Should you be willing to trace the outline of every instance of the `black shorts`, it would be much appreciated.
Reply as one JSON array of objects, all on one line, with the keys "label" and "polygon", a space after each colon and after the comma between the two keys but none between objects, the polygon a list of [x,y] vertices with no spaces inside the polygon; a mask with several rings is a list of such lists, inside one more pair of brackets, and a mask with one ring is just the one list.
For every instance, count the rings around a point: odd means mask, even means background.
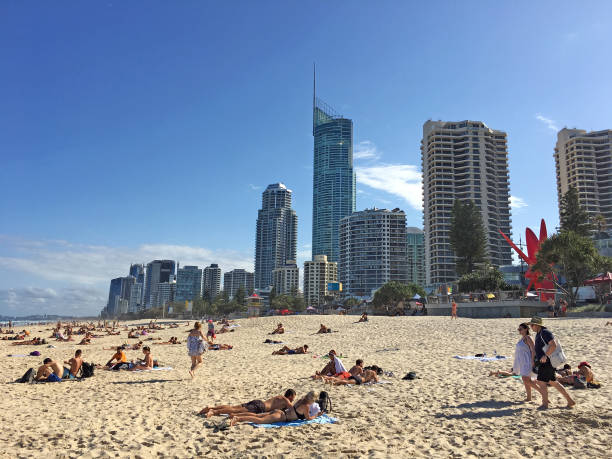
[{"label": "black shorts", "polygon": [[351,376],[347,379],[352,380],[353,380],[357,383],[355,384],[358,385],[362,384],[362,380],[361,376],[357,375],[353,375],[355,376]]},{"label": "black shorts", "polygon": [[245,408],[251,413],[260,414],[265,412],[265,405],[263,401],[261,400],[253,400],[249,402],[241,405]]},{"label": "black shorts", "polygon": [[537,369],[537,380],[544,382],[556,381],[555,373],[555,369],[551,365],[550,361],[547,362],[539,365]]}]

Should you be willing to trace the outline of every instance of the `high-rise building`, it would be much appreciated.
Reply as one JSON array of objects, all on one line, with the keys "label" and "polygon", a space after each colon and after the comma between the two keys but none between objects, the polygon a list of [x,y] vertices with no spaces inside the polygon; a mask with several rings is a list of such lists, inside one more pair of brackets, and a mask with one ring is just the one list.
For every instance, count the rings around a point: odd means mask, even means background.
[{"label": "high-rise building", "polygon": [[233,298],[237,291],[241,288],[245,291],[245,295],[249,295],[254,289],[254,274],[243,269],[236,269],[224,273],[224,290],[230,298]]},{"label": "high-rise building", "polygon": [[588,132],[584,130],[563,128],[557,135],[557,141],[554,154],[556,166],[557,190],[559,204],[564,194],[572,187],[577,191],[580,205],[592,216],[600,215],[604,217],[608,231],[612,226],[612,130],[605,130]]},{"label": "high-rise building", "polygon": [[407,227],[407,253],[408,275],[408,282],[409,282],[422,286],[426,285],[425,266],[424,232],[420,229],[415,227]]},{"label": "high-rise building", "polygon": [[155,260],[147,264],[146,271],[146,275],[144,299],[144,304],[147,309],[153,307],[152,298],[156,293],[157,285],[161,283],[167,283],[174,279],[175,267],[175,261],[171,260]]},{"label": "high-rise building", "polygon": [[205,268],[203,274],[203,296],[212,302],[218,296],[220,292],[221,278],[221,270],[217,264],[212,264]]},{"label": "high-rise building", "polygon": [[112,317],[124,313],[122,309],[124,309],[127,313],[127,306],[123,307],[124,303],[121,302],[124,301],[126,306],[129,302],[131,289],[135,282],[135,278],[131,275],[126,277],[113,278],[110,283],[108,304],[107,305],[107,314]]},{"label": "high-rise building", "polygon": [[287,263],[274,269],[272,276],[272,285],[276,294],[294,295],[298,293],[299,289],[299,269],[295,261],[288,259]]},{"label": "high-rise building", "polygon": [[316,91],[313,95],[313,126],[314,148],[313,189],[312,253],[313,257],[317,255],[326,255],[330,261],[337,262],[339,258],[339,228],[340,220],[355,211],[355,174],[353,168],[353,121],[336,113],[333,109],[316,97]]},{"label": "high-rise building", "polygon": [[141,288],[135,287],[135,289],[140,291],[140,298],[134,297],[132,300],[132,296],[130,293],[130,298],[128,310],[131,312],[134,312],[141,309],[144,309],[145,275],[145,266],[142,264],[131,264],[130,266],[129,275],[135,277],[135,285],[140,285]]},{"label": "high-rise building", "polygon": [[479,121],[461,121],[457,122],[427,121],[423,127],[423,138],[421,144],[423,181],[426,284],[438,284],[452,282],[457,279],[455,268],[455,255],[451,247],[449,234],[452,209],[455,200],[473,201],[481,213],[487,240],[488,258],[493,266],[511,265],[511,249],[501,236],[499,230],[510,235],[510,214],[507,140],[505,132],[491,129]]},{"label": "high-rise building", "polygon": [[314,306],[325,304],[327,296],[336,296],[338,292],[328,291],[328,284],[338,282],[337,263],[328,261],[327,255],[315,255],[313,260],[304,262],[304,297],[307,305]]},{"label": "high-rise building", "polygon": [[138,283],[134,283],[131,287],[130,291],[130,295],[128,305],[128,312],[137,312],[143,308],[142,301],[143,293],[142,295],[143,289],[144,284]]},{"label": "high-rise building", "polygon": [[390,210],[374,208],[356,212],[342,219],[340,223],[340,261],[338,265],[338,277],[343,286],[343,291],[350,295],[364,297],[373,296],[373,292],[389,281],[395,281],[407,284],[408,278],[406,221],[406,214],[399,209]]},{"label": "high-rise building", "polygon": [[255,264],[255,288],[265,288],[272,285],[272,272],[275,268],[285,265],[288,260],[295,260],[297,251],[297,215],[291,207],[292,193],[283,183],[276,183],[268,186],[262,195],[262,207],[258,212],[256,231]]},{"label": "high-rise building", "polygon": [[159,282],[153,292],[151,300],[152,307],[163,307],[175,301],[176,288],[177,284],[175,280],[173,278],[168,282]]},{"label": "high-rise building", "polygon": [[201,298],[202,294],[202,270],[196,266],[185,266],[177,270],[176,286],[175,301],[178,302],[192,301]]}]

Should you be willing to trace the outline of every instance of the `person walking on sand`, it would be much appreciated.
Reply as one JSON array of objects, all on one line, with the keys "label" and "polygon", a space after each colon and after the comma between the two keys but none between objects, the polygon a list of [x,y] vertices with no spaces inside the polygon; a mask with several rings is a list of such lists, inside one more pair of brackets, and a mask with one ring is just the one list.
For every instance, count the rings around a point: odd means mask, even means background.
[{"label": "person walking on sand", "polygon": [[453,298],[451,306],[451,319],[457,319],[457,304],[455,300]]},{"label": "person walking on sand", "polygon": [[533,364],[535,356],[535,348],[534,343],[529,334],[529,326],[525,323],[521,323],[518,328],[518,331],[522,338],[517,342],[514,356],[513,373],[521,376],[526,392],[526,397],[525,401],[532,401],[532,388],[538,391],[542,395],[541,389],[537,385],[531,378],[531,375],[533,371]]},{"label": "person walking on sand", "polygon": [[194,328],[188,333],[187,342],[188,353],[191,358],[192,364],[189,373],[192,378],[195,376],[195,371],[198,366],[202,364],[202,355],[206,348],[205,341],[206,339],[202,333],[201,328],[201,323],[197,321],[194,324]]},{"label": "person walking on sand", "polygon": [[[538,409],[547,409],[549,404],[548,393],[548,386],[550,385],[559,391],[567,401],[567,407],[570,408],[574,406],[575,402],[570,396],[560,383],[556,381],[555,370],[550,361],[550,357],[554,352],[556,348],[553,334],[544,326],[542,318],[538,317],[533,317],[529,323],[533,331],[536,332],[535,345],[535,364],[537,368],[537,379],[536,383],[540,389],[542,397],[542,404]],[[543,349],[548,345],[546,351]]]}]

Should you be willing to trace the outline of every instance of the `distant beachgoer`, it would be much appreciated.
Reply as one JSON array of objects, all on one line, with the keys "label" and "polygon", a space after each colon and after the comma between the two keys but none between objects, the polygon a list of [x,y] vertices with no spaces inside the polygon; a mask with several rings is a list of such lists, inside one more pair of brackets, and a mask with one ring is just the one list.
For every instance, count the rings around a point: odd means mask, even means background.
[{"label": "distant beachgoer", "polygon": [[67,361],[63,362],[71,367],[69,368],[64,368],[63,370],[62,379],[72,379],[76,378],[81,367],[83,362],[81,355],[82,355],[82,351],[79,349],[75,351],[75,356]]},{"label": "distant beachgoer", "polygon": [[[188,353],[191,358],[192,364],[189,372],[192,378],[195,376],[195,371],[202,362],[202,354],[205,352],[207,344],[205,344],[206,338],[202,333],[201,328],[201,322],[196,321],[193,328],[190,332],[187,338],[187,343]],[[213,330],[213,336],[214,334],[214,328]]]},{"label": "distant beachgoer", "polygon": [[291,407],[296,395],[295,391],[292,389],[288,389],[284,395],[279,395],[271,398],[265,401],[259,400],[255,400],[239,405],[222,405],[211,407],[207,407],[201,410],[198,414],[205,414],[208,418],[215,416],[226,414],[230,415],[245,414],[250,413],[259,414],[276,410],[283,410]]},{"label": "distant beachgoer", "polygon": [[207,337],[210,337],[211,339],[215,339],[216,337],[214,325],[213,321],[210,318],[208,321],[208,326]]},{"label": "distant beachgoer", "polygon": [[574,385],[578,379],[585,383],[594,383],[594,374],[589,363],[585,361],[579,363],[577,372],[572,372],[571,367],[567,369],[564,368],[565,372],[560,372],[561,376],[557,380],[562,384]]},{"label": "distant beachgoer", "polygon": [[451,306],[451,319],[457,319],[457,304],[455,300],[453,298]]},{"label": "distant beachgoer", "polygon": [[332,332],[332,330],[324,325],[325,324],[320,324],[320,328],[317,332],[317,334],[330,333]]},{"label": "distant beachgoer", "polygon": [[230,425],[233,426],[239,423],[249,422],[257,424],[262,424],[282,422],[290,422],[298,420],[311,420],[323,414],[320,412],[313,416],[310,415],[310,409],[315,402],[315,394],[311,390],[306,396],[293,405],[283,410],[278,409],[268,413],[256,414],[241,414],[233,416]]},{"label": "distant beachgoer", "polygon": [[142,370],[152,370],[154,366],[153,359],[149,346],[143,346],[142,350],[145,356],[144,360],[128,369],[131,371]]},{"label": "distant beachgoer", "polygon": [[377,373],[373,370],[364,370],[362,375],[357,377],[352,376],[348,378],[338,377],[328,377],[324,378],[325,382],[334,385],[359,385],[364,384],[370,382],[378,382],[378,378]]},{"label": "distant beachgoer", "polygon": [[[543,325],[543,320],[539,317],[533,317],[529,323],[533,331],[536,331],[535,346],[535,362],[537,370],[537,384],[542,395],[542,404],[538,409],[547,409],[549,404],[548,393],[548,386],[550,385],[556,389],[563,395],[567,402],[567,407],[570,408],[574,406],[575,402],[560,383],[556,381],[555,370],[550,361],[550,356],[555,351],[556,347],[553,334]],[[544,351],[545,345],[548,345],[548,350]]]},{"label": "distant beachgoer", "polygon": [[282,323],[279,323],[274,331],[269,334],[283,334],[285,331]]},{"label": "distant beachgoer", "polygon": [[364,312],[361,316],[359,320],[357,321],[360,322],[366,322],[368,321],[368,317],[367,313]]},{"label": "distant beachgoer", "polygon": [[289,347],[285,346],[279,350],[273,352],[272,355],[286,355],[303,354],[307,353],[308,349],[308,345],[305,344],[305,345],[298,347],[294,349],[290,349]]}]

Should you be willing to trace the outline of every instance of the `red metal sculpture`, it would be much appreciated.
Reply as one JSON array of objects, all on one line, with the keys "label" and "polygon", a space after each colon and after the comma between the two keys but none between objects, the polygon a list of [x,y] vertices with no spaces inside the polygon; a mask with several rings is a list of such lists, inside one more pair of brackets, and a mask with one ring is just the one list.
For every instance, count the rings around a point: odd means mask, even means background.
[{"label": "red metal sculpture", "polygon": [[552,281],[552,274],[548,274],[544,279],[539,280],[543,273],[537,271],[533,271],[532,268],[536,261],[536,256],[542,242],[547,239],[547,229],[544,219],[541,219],[539,239],[529,227],[526,230],[527,255],[518,247],[500,230],[498,231],[529,267],[524,277],[530,281],[526,291],[530,291],[533,286],[539,294],[541,301],[546,301],[550,298],[554,298],[555,285]]}]

